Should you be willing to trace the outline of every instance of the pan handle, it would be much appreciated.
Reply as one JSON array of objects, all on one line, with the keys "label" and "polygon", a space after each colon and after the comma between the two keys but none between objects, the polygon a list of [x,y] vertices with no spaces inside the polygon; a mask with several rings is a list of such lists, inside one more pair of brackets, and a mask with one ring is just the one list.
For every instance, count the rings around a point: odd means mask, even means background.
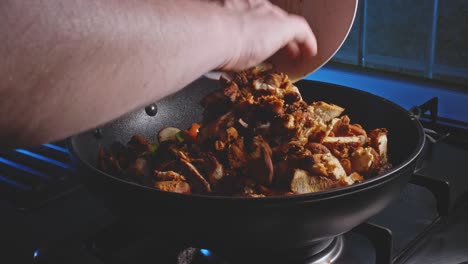
[{"label": "pan handle", "polygon": [[[425,153],[423,153],[410,180],[410,183],[426,188],[433,194],[436,199],[438,215],[443,216],[447,216],[450,211],[450,183],[446,180],[429,177],[421,173],[424,161],[430,159],[430,154],[432,151],[433,144],[445,139],[451,134],[447,133],[442,135],[433,130],[424,127],[425,136],[430,142],[427,143],[425,147]],[[437,122],[438,112],[438,97],[434,97],[419,106],[414,107],[409,110],[410,114],[415,118],[419,120],[424,113],[429,112],[429,116],[432,123]]]},{"label": "pan handle", "polygon": [[411,112],[415,118],[419,119],[424,113],[429,112],[431,120],[434,124],[437,120],[438,114],[438,97],[433,97],[431,99],[419,106],[412,107],[410,110],[410,114]]}]

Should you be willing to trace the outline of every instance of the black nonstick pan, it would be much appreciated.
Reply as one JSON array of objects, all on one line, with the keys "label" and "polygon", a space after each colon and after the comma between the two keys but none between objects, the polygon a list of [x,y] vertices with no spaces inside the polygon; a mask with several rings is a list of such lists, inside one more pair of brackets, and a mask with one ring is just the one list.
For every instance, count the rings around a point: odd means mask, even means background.
[{"label": "black nonstick pan", "polygon": [[164,192],[129,182],[105,173],[96,168],[97,155],[99,147],[108,147],[114,141],[125,143],[136,133],[154,140],[160,128],[167,126],[186,128],[193,122],[201,121],[202,109],[198,102],[209,92],[218,88],[218,82],[202,77],[179,92],[156,103],[151,112],[141,108],[95,130],[82,133],[71,138],[69,144],[73,156],[83,180],[91,191],[106,202],[111,211],[122,218],[132,220],[135,224],[131,226],[137,231],[153,232],[162,238],[173,239],[195,246],[214,249],[245,249],[262,251],[267,249],[279,252],[307,247],[311,251],[319,251],[331,243],[332,239],[352,229],[383,209],[397,196],[407,183],[416,166],[416,161],[423,148],[425,138],[422,126],[410,112],[383,98],[351,88],[324,83],[304,80],[296,83],[305,101],[321,100],[342,106],[353,122],[362,124],[367,130],[380,127],[389,128],[389,155],[393,168],[385,174],[355,185],[316,193],[279,197],[254,198],[236,197],[218,197],[199,195],[189,195]]}]

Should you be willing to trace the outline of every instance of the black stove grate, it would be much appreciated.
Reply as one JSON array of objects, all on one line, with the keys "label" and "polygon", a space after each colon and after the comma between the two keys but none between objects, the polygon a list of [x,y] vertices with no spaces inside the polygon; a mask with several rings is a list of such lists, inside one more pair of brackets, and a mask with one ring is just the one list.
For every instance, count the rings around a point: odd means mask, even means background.
[{"label": "black stove grate", "polygon": [[10,201],[18,209],[26,210],[39,207],[50,201],[59,197],[78,186],[79,184],[74,175],[74,168],[69,156],[69,152],[64,142],[49,144],[45,144],[35,148],[29,149],[17,149],[0,153],[0,190],[1,198]]}]

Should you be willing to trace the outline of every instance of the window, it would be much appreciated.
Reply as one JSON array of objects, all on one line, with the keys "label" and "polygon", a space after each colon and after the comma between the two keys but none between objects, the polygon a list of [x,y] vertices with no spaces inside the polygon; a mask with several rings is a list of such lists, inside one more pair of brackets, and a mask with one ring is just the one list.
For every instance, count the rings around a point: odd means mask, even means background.
[{"label": "window", "polygon": [[395,72],[432,79],[442,80],[459,84],[468,84],[468,0],[360,0],[360,6],[352,29],[346,41],[332,60],[336,62],[356,65],[362,67]]}]

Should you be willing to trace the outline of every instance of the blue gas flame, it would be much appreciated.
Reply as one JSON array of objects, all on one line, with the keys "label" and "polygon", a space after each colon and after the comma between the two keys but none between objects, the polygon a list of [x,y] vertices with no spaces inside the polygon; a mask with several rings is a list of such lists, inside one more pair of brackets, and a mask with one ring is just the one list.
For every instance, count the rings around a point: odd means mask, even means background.
[{"label": "blue gas flame", "polygon": [[212,256],[212,252],[210,250],[206,249],[200,249],[200,253],[207,257],[208,257]]}]

